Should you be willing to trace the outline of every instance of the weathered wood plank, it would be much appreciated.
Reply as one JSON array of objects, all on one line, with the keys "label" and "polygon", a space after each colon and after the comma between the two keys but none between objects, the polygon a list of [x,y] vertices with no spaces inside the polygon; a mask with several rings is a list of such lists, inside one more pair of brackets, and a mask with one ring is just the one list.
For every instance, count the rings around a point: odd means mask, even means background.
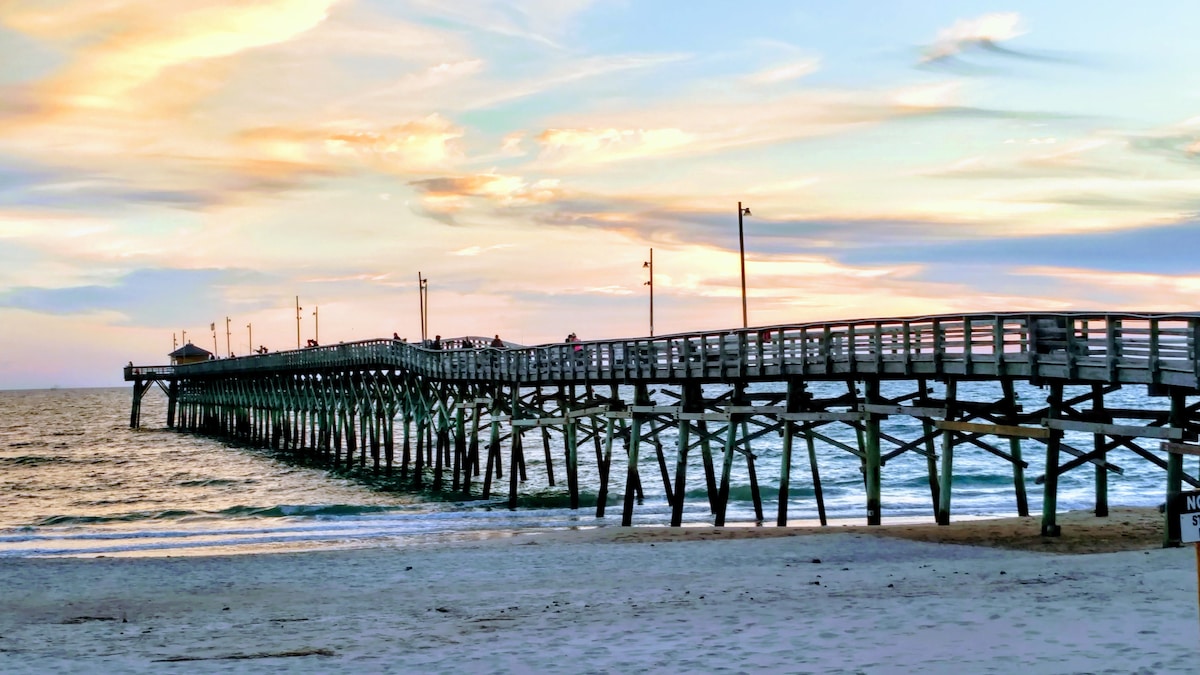
[{"label": "weathered wood plank", "polygon": [[736,414],[776,414],[786,412],[786,406],[751,406],[728,406],[725,410],[725,412]]},{"label": "weathered wood plank", "polygon": [[608,412],[610,410],[610,406],[605,405],[603,406],[596,406],[578,410],[570,411],[567,414],[568,417],[576,418],[597,415]]},{"label": "weathered wood plank", "polygon": [[859,406],[862,411],[877,414],[894,415],[906,415],[919,418],[945,418],[946,414],[945,408],[939,408],[882,404],[877,404],[866,403]]},{"label": "weathered wood plank", "polygon": [[1200,456],[1200,445],[1172,442],[1164,442],[1159,445],[1162,451],[1174,454],[1180,454],[1194,456]]},{"label": "weathered wood plank", "polygon": [[952,431],[1008,437],[1043,439],[1050,438],[1050,430],[1045,428],[1034,428],[1015,425],[985,424],[981,423],[938,420],[933,422],[937,428],[947,431]]},{"label": "weathered wood plank", "polygon": [[1176,440],[1182,440],[1184,430],[1171,427],[1152,427],[1133,425],[1123,425],[1060,419],[1045,419],[1042,424],[1049,429],[1055,429],[1134,438],[1154,438]]},{"label": "weathered wood plank", "polygon": [[514,419],[511,422],[511,426],[526,427],[551,426],[556,425],[561,425],[567,423],[568,417],[538,417],[540,418]]},{"label": "weathered wood plank", "polygon": [[866,414],[861,412],[823,412],[787,412],[778,414],[778,418],[783,420],[805,422],[833,422],[840,421],[845,422],[858,421],[862,421],[866,419]]}]

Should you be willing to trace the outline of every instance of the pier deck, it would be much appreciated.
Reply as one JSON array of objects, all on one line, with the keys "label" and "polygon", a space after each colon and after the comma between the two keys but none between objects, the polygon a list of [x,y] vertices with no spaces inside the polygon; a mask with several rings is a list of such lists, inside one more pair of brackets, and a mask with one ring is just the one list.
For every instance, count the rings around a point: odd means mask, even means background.
[{"label": "pier deck", "polygon": [[[751,443],[767,433],[784,437],[777,522],[785,524],[794,440],[805,441],[820,518],[825,520],[814,441],[856,454],[862,460],[868,523],[880,523],[880,469],[888,459],[909,451],[927,457],[932,507],[939,522],[949,522],[955,446],[966,445],[989,452],[1012,465],[1017,512],[1027,514],[1022,440],[1045,449],[1043,534],[1055,535],[1057,476],[1087,464],[1096,468],[1096,513],[1107,513],[1107,475],[1121,470],[1106,460],[1109,450],[1126,449],[1166,470],[1166,498],[1199,481],[1183,472],[1181,452],[1190,452],[1200,427],[1196,405],[1186,398],[1200,394],[1200,314],[1066,312],[945,315],[799,324],[517,348],[434,349],[397,340],[371,340],[175,366],[126,366],[125,379],[134,383],[133,426],[140,424],[140,397],[153,382],[168,391],[168,426],[174,426],[177,405],[183,428],[314,454],[336,465],[366,465],[368,451],[373,469],[391,473],[395,465],[420,488],[427,479],[440,491],[449,472],[452,490],[472,495],[473,478],[483,475],[479,495],[486,497],[509,463],[509,500],[514,506],[525,471],[523,439],[530,431],[542,437],[551,486],[554,482],[548,432],[560,433],[572,507],[578,507],[579,444],[593,443],[601,484],[595,511],[603,516],[615,439],[625,445],[626,484],[622,522],[629,524],[640,485],[639,452],[646,445],[656,453],[674,524],[679,525],[690,451],[699,448],[715,524],[723,524],[734,457],[747,461],[756,510],[763,519]],[[1144,385],[1146,398],[1165,402],[1159,409],[1120,410],[1105,405],[1105,398],[1122,387]],[[1000,382],[1004,395],[988,404],[958,399],[957,383],[984,380]],[[1046,406],[1023,410],[1012,392],[1015,380],[1048,388]],[[880,422],[898,414],[920,420],[925,433],[914,440],[888,434]],[[857,445],[838,442],[820,429],[829,424],[848,424],[859,432]],[[817,400],[808,385],[818,382],[845,383],[845,394]],[[1062,442],[1065,432],[1093,433],[1094,447],[1082,450]],[[665,428],[677,432],[673,475],[660,437]],[[906,394],[881,396],[884,381],[909,383]],[[1177,449],[1165,456],[1139,439],[1150,439]],[[775,392],[748,391],[755,383],[778,383]],[[404,447],[398,463],[394,454],[397,422]],[[1166,544],[1178,540],[1177,526],[1167,522]],[[1088,392],[1064,398],[1064,387],[1082,387]],[[933,398],[932,382],[945,386],[945,396]]]}]

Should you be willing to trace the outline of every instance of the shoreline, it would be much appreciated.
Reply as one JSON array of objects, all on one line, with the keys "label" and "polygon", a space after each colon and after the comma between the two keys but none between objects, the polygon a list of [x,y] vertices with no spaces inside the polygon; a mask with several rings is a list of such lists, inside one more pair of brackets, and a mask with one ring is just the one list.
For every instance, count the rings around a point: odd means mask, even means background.
[{"label": "shoreline", "polygon": [[821,528],[605,528],[517,533],[513,536],[373,548],[187,557],[6,559],[0,581],[0,670],[19,673],[77,671],[162,672],[183,661],[185,672],[509,672],[640,672],[669,668],[674,672],[976,673],[1136,672],[1190,672],[1195,661],[1196,579],[1192,550],[1160,548],[1138,533],[1161,518],[1154,509],[1115,509],[1103,538],[1089,534],[1091,514],[1062,514],[1065,547],[1100,551],[1100,540],[1126,550],[1084,555],[1041,548],[1000,548],[1008,536],[1027,543],[1039,519],[968,520],[948,525],[845,526]]},{"label": "shoreline", "polygon": [[867,526],[862,518],[832,519],[824,528],[816,521],[803,520],[782,528],[770,523],[734,522],[722,527],[692,523],[676,528],[658,524],[627,527],[601,522],[563,526],[499,528],[399,535],[389,538],[358,540],[305,540],[208,544],[189,546],[51,552],[43,554],[5,556],[3,560],[32,559],[179,558],[386,549],[401,549],[520,538],[543,538],[560,542],[621,543],[744,540],[825,535],[840,532],[935,543],[955,544],[1052,553],[1095,553],[1162,548],[1163,515],[1154,507],[1115,507],[1106,518],[1099,518],[1086,511],[1073,511],[1057,514],[1062,531],[1061,537],[1040,537],[1040,516],[961,517],[942,527],[933,522],[932,517],[896,518],[879,526]]},{"label": "shoreline", "polygon": [[61,553],[35,556],[14,556],[10,559],[184,558],[385,549],[402,549],[521,538],[537,538],[570,543],[626,543],[745,540],[827,535],[842,532],[933,543],[954,544],[1062,554],[1083,554],[1162,548],[1163,515],[1154,507],[1114,507],[1104,519],[1085,511],[1067,511],[1056,516],[1063,533],[1058,537],[1040,536],[1040,516],[970,517],[954,520],[947,526],[938,526],[931,517],[897,519],[879,526],[866,526],[863,519],[831,519],[825,528],[811,520],[781,528],[769,523],[737,522],[721,527],[699,524],[675,528],[664,525],[640,525],[629,527],[602,523],[560,527],[467,530],[418,535],[405,535],[392,539],[334,544],[326,541],[305,541],[233,544],[208,547],[157,548],[102,552]]},{"label": "shoreline", "polygon": [[[1107,517],[1100,518],[1087,511],[1072,511],[1057,514],[1057,523],[1062,526],[1061,537],[1044,537],[1040,535],[1040,516],[956,519],[945,527],[931,522],[913,523],[907,522],[870,526],[832,521],[828,527],[739,524],[722,528],[702,527],[670,528],[666,527],[600,528],[568,533],[567,539],[581,541],[609,541],[623,543],[736,540],[823,535],[842,532],[931,543],[965,545],[1009,550],[1061,554],[1089,554],[1162,548],[1164,517],[1155,507],[1113,507]],[[555,532],[544,535],[554,537]]]}]

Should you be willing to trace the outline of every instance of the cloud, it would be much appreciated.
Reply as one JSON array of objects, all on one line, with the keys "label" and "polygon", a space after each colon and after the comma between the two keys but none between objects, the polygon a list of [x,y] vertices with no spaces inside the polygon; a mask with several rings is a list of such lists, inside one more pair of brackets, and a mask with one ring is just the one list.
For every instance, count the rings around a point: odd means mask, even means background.
[{"label": "cloud", "polygon": [[594,0],[531,0],[518,4],[496,0],[457,0],[453,2],[442,2],[438,0],[415,0],[414,6],[429,15],[499,35],[537,43],[558,49],[562,48],[563,36],[578,15],[594,4]]},{"label": "cloud", "polygon": [[1048,265],[1019,268],[1013,274],[1033,277],[1041,286],[1051,282],[1061,287],[1061,292],[1075,294],[1101,306],[1096,308],[1102,309],[1106,307],[1119,308],[1123,311],[1141,311],[1190,312],[1195,310],[1195,298],[1200,291],[1200,276],[1194,268],[1191,274],[1170,274],[1147,272],[1140,273],[1103,271],[1074,267]]},{"label": "cloud", "polygon": [[1166,158],[1193,167],[1200,165],[1200,116],[1159,129],[1139,134],[1130,134],[1127,138],[1131,148],[1140,152]]},{"label": "cloud", "polygon": [[587,128],[583,129],[548,129],[541,133],[537,139],[542,147],[541,159],[551,164],[598,164],[672,153],[694,143],[695,136],[678,128],[645,129]]},{"label": "cloud", "polygon": [[[150,326],[189,325],[199,316],[221,314],[228,303],[223,294],[226,288],[263,285],[271,278],[257,271],[241,269],[141,269],[122,275],[111,283],[52,288],[31,286],[14,287],[0,292],[0,307],[21,309],[43,314],[64,315],[86,315],[113,313],[124,317],[127,324]],[[242,303],[244,310],[271,306],[274,302],[260,299]]]},{"label": "cloud", "polygon": [[470,257],[474,257],[489,251],[500,250],[508,248],[513,248],[515,244],[498,244],[489,246],[480,246],[476,245],[449,252],[450,256]]},{"label": "cloud", "polygon": [[496,79],[480,82],[465,94],[461,107],[472,110],[492,108],[502,103],[529,97],[552,90],[559,90],[568,85],[590,79],[638,70],[645,70],[685,60],[690,57],[685,54],[620,54],[593,57],[556,59],[548,73],[515,79]]},{"label": "cloud", "polygon": [[751,74],[745,78],[748,83],[759,85],[770,85],[802,78],[818,71],[820,67],[820,58],[809,58],[777,66]]},{"label": "cloud", "polygon": [[299,165],[366,166],[389,172],[402,173],[421,172],[446,166],[460,154],[454,143],[463,133],[457,126],[436,114],[419,120],[413,120],[382,129],[376,129],[354,123],[332,124],[325,128],[301,128],[267,127],[249,130],[239,134],[239,140],[252,156]]},{"label": "cloud", "polygon": [[953,58],[972,48],[992,48],[1001,42],[1015,38],[1025,33],[1021,23],[1021,16],[1016,13],[1007,12],[986,14],[972,19],[960,19],[949,27],[940,30],[934,42],[925,48],[921,63],[932,63]]},{"label": "cloud", "polygon": [[1062,267],[1067,260],[1072,267],[1098,272],[1132,273],[1195,274],[1200,268],[1192,252],[1200,249],[1200,221],[1193,219],[1170,224],[1105,231],[1033,236],[978,236],[968,241],[939,240],[928,236],[917,236],[906,243],[899,239],[876,243],[867,238],[860,246],[838,244],[838,259],[857,264],[940,264],[964,267],[987,265],[1010,268],[1023,267]]},{"label": "cloud", "polygon": [[802,139],[832,136],[892,122],[941,119],[1060,120],[1071,116],[1035,111],[980,108],[962,104],[961,83],[947,82],[869,90],[807,89],[758,98],[753,105],[728,98],[701,94],[623,111],[558,116],[536,137],[541,147],[535,167],[559,170],[587,169],[648,158],[702,155],[761,145],[774,145]]},{"label": "cloud", "polygon": [[[1130,176],[1131,170],[1126,163],[1112,161],[1112,157],[1097,157],[1123,150],[1129,145],[1125,142],[1107,138],[1088,138],[1078,141],[1064,142],[1057,150],[1011,157],[992,158],[981,156],[967,157],[941,167],[919,171],[919,175],[940,178],[971,179],[1039,179],[1052,177],[1109,176]],[[1023,141],[1011,139],[1005,144],[1036,147],[1047,143],[1045,138],[1031,138]]]},{"label": "cloud", "polygon": [[195,61],[216,59],[291,39],[321,23],[338,0],[268,0],[252,3],[227,1],[182,8],[148,0],[97,2],[81,0],[49,8],[39,2],[20,3],[4,15],[8,27],[40,38],[67,43],[83,38],[84,45],[66,67],[38,86],[42,99],[57,106],[88,109],[122,108],[137,102],[128,97],[133,91],[163,75],[168,69]]},{"label": "cloud", "polygon": [[522,177],[492,172],[488,173],[418,180],[409,183],[422,193],[422,204],[429,212],[446,215],[455,213],[467,207],[473,199],[480,199],[499,207],[514,207],[551,202],[561,197],[561,191],[558,179],[541,179],[531,183]]}]

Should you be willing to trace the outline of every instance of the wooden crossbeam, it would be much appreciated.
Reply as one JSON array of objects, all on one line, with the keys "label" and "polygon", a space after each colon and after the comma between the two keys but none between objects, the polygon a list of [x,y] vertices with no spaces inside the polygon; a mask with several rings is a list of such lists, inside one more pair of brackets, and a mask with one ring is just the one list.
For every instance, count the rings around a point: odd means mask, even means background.
[{"label": "wooden crossbeam", "polygon": [[698,421],[729,421],[732,415],[727,412],[721,412],[717,413],[711,412],[705,412],[701,413],[693,412],[680,412],[677,417],[681,420]]},{"label": "wooden crossbeam", "polygon": [[786,412],[786,407],[782,406],[735,406],[728,406],[725,411],[732,414],[776,414]]},{"label": "wooden crossbeam", "polygon": [[567,412],[567,417],[584,417],[602,414],[607,412],[610,410],[610,406],[602,405]]},{"label": "wooden crossbeam", "polygon": [[[1161,458],[1133,443],[1130,439],[1125,439],[1121,443],[1137,454],[1147,460],[1164,470],[1168,469],[1167,462]],[[1185,473],[1182,476],[1182,480],[1191,486],[1196,488],[1200,488],[1200,481]]]},{"label": "wooden crossbeam", "polygon": [[1018,464],[1023,468],[1029,468],[1028,462],[1016,460],[1014,456],[981,440],[978,438],[984,434],[963,433],[958,443],[970,443],[1007,461],[1013,464]]},{"label": "wooden crossbeam", "polygon": [[1049,439],[1051,430],[1044,428],[1032,428],[1013,425],[988,424],[945,420],[934,421],[935,426],[941,430],[976,434],[1009,437],[1040,439]]},{"label": "wooden crossbeam", "polygon": [[682,406],[667,406],[645,405],[634,405],[629,407],[630,411],[640,414],[676,414],[680,412]]},{"label": "wooden crossbeam", "polygon": [[1164,442],[1160,444],[1160,449],[1168,453],[1195,456],[1200,456],[1200,445],[1171,442]]},{"label": "wooden crossbeam", "polygon": [[826,443],[847,451],[861,458],[865,458],[865,453],[859,449],[815,431],[811,427],[807,426],[801,432]]},{"label": "wooden crossbeam", "polygon": [[819,412],[786,412],[778,414],[779,419],[790,421],[807,422],[840,422],[862,421],[866,419],[866,415],[862,412],[832,412],[823,411]]},{"label": "wooden crossbeam", "polygon": [[512,426],[530,427],[551,426],[565,424],[569,418],[563,417],[540,417],[542,418],[519,419],[515,419],[511,421]]},{"label": "wooden crossbeam", "polygon": [[884,464],[895,457],[911,450],[923,456],[928,457],[937,458],[937,453],[930,453],[924,448],[920,446],[930,440],[935,438],[943,432],[935,429],[928,434],[924,434],[915,440],[907,442],[895,449],[881,456],[881,463]]},{"label": "wooden crossbeam", "polygon": [[893,415],[906,415],[921,418],[946,418],[946,408],[941,408],[895,405],[863,403],[858,408],[865,412],[876,414]]},{"label": "wooden crossbeam", "polygon": [[1043,425],[1050,429],[1070,431],[1076,431],[1117,437],[1136,438],[1154,438],[1176,440],[1181,440],[1183,436],[1183,429],[1168,427],[1152,427],[1133,425],[1125,425],[1058,419],[1051,418],[1043,421]]}]

